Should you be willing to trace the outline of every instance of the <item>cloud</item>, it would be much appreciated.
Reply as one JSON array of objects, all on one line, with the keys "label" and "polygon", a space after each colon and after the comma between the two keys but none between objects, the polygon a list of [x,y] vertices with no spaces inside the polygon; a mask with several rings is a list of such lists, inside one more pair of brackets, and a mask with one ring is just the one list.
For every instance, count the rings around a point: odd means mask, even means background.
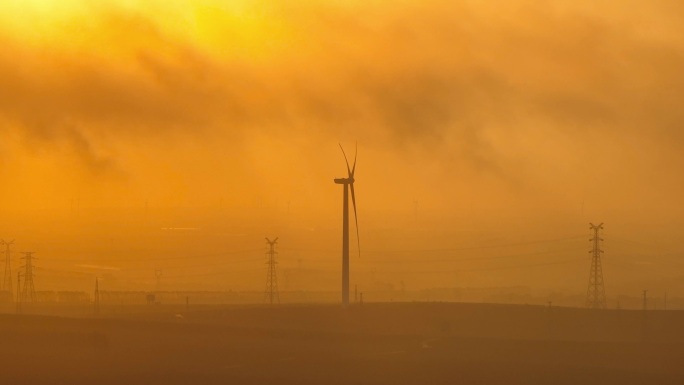
[{"label": "cloud", "polygon": [[[280,1],[268,2],[246,1],[126,2],[54,2],[49,10],[37,12],[16,2],[0,4],[0,174],[10,187],[0,190],[1,207],[67,207],[77,200],[80,219],[92,224],[92,239],[83,239],[81,227],[63,237],[94,245],[88,258],[106,255],[113,242],[125,246],[138,242],[147,248],[136,259],[144,262],[149,253],[188,255],[187,247],[224,249],[227,240],[210,238],[231,217],[247,243],[265,228],[281,235],[278,219],[287,216],[290,229],[316,228],[316,237],[292,235],[294,248],[330,250],[338,242],[339,190],[331,178],[345,175],[338,141],[350,152],[355,140],[359,142],[358,199],[362,243],[383,251],[390,244],[418,251],[462,242],[479,245],[506,240],[557,238],[559,234],[576,234],[580,221],[605,221],[610,235],[643,236],[652,228],[652,236],[670,244],[681,238],[679,220],[684,211],[680,203],[684,113],[680,105],[684,87],[684,10],[680,2],[665,0],[648,2],[627,0],[618,4],[590,1],[470,1],[338,2]],[[207,230],[197,242],[172,244],[153,235],[144,238],[133,224],[144,212],[145,221],[163,217],[163,224],[149,227],[196,226]],[[53,216],[47,226],[34,226],[33,217],[18,213],[16,221],[4,214],[4,233],[13,234],[23,220],[24,238],[34,237],[37,227],[56,238]],[[195,214],[205,209],[222,219],[212,224],[187,219],[179,206]],[[564,265],[556,274],[540,273],[532,282],[571,281]],[[117,220],[87,217],[98,207],[113,207]],[[498,282],[500,275],[487,272],[487,279]]]},{"label": "cloud", "polygon": [[[421,2],[355,4],[277,2],[266,5],[247,2],[233,8],[217,3],[204,8],[194,3],[159,14],[145,8],[93,4],[63,20],[52,30],[63,35],[47,42],[25,44],[23,37],[8,29],[1,34],[4,54],[0,58],[0,111],[7,130],[19,130],[27,142],[66,143],[84,166],[96,172],[128,173],[130,149],[146,148],[156,155],[175,152],[189,140],[214,150],[213,143],[222,143],[228,151],[253,145],[263,137],[295,142],[300,137],[333,144],[341,138],[358,138],[364,145],[409,154],[412,161],[441,164],[441,175],[497,179],[510,188],[544,189],[557,182],[566,187],[579,180],[594,158],[604,162],[601,174],[626,161],[645,143],[643,157],[653,159],[642,169],[634,168],[638,178],[647,178],[648,169],[662,157],[655,148],[677,151],[684,117],[677,99],[684,89],[681,27],[668,16],[677,5],[667,2],[652,3],[637,10],[570,2],[547,4],[526,1],[489,3],[429,1]],[[606,180],[621,185],[626,177],[611,175]],[[679,156],[667,156],[681,165]],[[658,171],[665,180],[671,173]],[[658,29],[657,20],[668,20]]]}]

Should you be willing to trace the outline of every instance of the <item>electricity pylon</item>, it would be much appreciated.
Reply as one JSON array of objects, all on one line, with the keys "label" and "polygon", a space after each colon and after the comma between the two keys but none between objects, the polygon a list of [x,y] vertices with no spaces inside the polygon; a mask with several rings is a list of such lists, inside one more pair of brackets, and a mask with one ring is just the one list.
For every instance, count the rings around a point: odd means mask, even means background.
[{"label": "electricity pylon", "polygon": [[[10,293],[10,297],[13,297],[12,293],[13,291],[12,283],[11,264],[10,255],[11,257],[10,247],[14,242],[14,240],[7,242],[3,240],[0,240],[0,245],[5,245],[5,266],[2,290]],[[19,288],[16,289],[19,290]]]},{"label": "electricity pylon", "polygon": [[277,244],[278,238],[276,238],[272,241],[267,238],[266,237],[266,241],[269,247],[269,249],[266,254],[268,257],[266,264],[268,264],[267,281],[266,289],[265,294],[265,300],[270,302],[271,306],[274,302],[280,303],[278,288],[276,269],[276,263],[277,265],[276,257],[277,253],[275,250],[275,245]]},{"label": "electricity pylon", "polygon": [[592,254],[592,258],[588,288],[587,292],[586,307],[593,309],[606,309],[606,299],[601,260],[601,254],[604,251],[600,249],[600,245],[603,240],[600,236],[600,232],[603,228],[603,223],[596,225],[590,222],[590,228],[593,232],[593,238],[589,240],[592,242],[592,250],[588,252]]},{"label": "electricity pylon", "polygon": [[99,282],[97,276],[95,282],[94,303],[94,315],[97,316],[100,314],[100,299]]},{"label": "electricity pylon", "polygon": [[161,288],[161,278],[163,274],[163,272],[161,269],[157,269],[155,270],[156,284],[156,292],[159,293]]},{"label": "electricity pylon", "polygon": [[33,267],[32,263],[33,257],[33,252],[24,252],[24,257],[20,258],[25,260],[24,269],[24,277],[23,288],[21,292],[21,302],[35,302],[36,300],[35,290],[33,276]]},{"label": "electricity pylon", "polygon": [[21,311],[21,297],[20,293],[21,293],[20,287],[21,279],[21,271],[17,272],[17,286],[16,305],[16,312],[18,315]]}]

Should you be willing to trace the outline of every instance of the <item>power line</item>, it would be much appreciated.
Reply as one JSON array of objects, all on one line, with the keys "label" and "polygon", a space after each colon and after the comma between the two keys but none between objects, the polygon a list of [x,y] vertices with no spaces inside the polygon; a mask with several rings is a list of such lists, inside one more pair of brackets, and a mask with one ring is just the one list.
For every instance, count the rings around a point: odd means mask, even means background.
[{"label": "power line", "polygon": [[[214,258],[224,256],[239,254],[255,253],[261,251],[261,249],[247,249],[245,250],[229,251],[218,253],[194,255],[190,256],[171,256],[163,257],[141,258],[130,259],[110,258],[97,258],[101,262],[108,262],[112,261],[129,263],[130,262],[140,262],[142,263],[152,261],[186,260],[195,262],[195,260],[205,258]],[[78,262],[84,259],[66,258],[51,258],[51,261],[64,262]],[[62,250],[66,252],[68,250]]]},{"label": "power line", "polygon": [[581,250],[580,248],[571,248],[573,249],[557,250],[551,250],[528,253],[505,255],[484,256],[476,257],[464,257],[442,258],[431,258],[423,259],[425,258],[406,260],[379,260],[368,258],[367,261],[374,263],[389,263],[393,264],[410,263],[442,262],[478,261],[483,260],[505,259],[512,258],[518,258],[542,255],[565,253]]},{"label": "power line", "polygon": [[576,263],[578,261],[577,257],[572,259],[565,259],[538,263],[526,264],[520,264],[505,266],[482,268],[460,269],[453,269],[447,270],[443,269],[439,270],[419,270],[397,271],[387,271],[384,273],[393,274],[402,274],[406,273],[417,274],[432,274],[462,272],[472,272],[489,271],[506,270],[536,267],[556,265],[572,263]]},{"label": "power line", "polygon": [[[574,240],[581,239],[585,237],[577,235],[562,238],[550,239],[536,240],[524,242],[519,242],[491,245],[484,245],[444,248],[418,249],[387,249],[365,250],[363,255],[374,254],[403,253],[423,253],[444,252],[463,251],[480,250],[502,248],[508,247],[525,246]],[[330,253],[337,252],[337,250],[329,249],[288,248],[280,248],[284,250],[300,252]]]},{"label": "power line", "polygon": [[[70,274],[88,276],[93,276],[92,270],[98,270],[96,266],[90,268],[86,266],[80,269],[66,269],[39,267],[33,267],[35,269],[48,272]],[[203,264],[202,267],[209,268],[231,267],[236,264],[245,263],[249,263],[262,260],[262,258],[247,258],[249,259],[232,260],[214,264]],[[116,272],[117,273],[127,274],[144,272],[146,275],[149,271],[148,268],[118,268],[114,269],[104,269],[107,270],[111,270],[112,273]],[[165,265],[163,270],[188,270],[188,266],[169,266]]]}]

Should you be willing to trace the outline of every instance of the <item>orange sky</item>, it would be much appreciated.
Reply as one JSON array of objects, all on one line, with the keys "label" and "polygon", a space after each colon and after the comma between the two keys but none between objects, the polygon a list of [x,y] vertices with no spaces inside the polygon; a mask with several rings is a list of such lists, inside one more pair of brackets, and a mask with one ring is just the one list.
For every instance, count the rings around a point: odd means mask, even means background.
[{"label": "orange sky", "polygon": [[589,268],[587,221],[606,222],[606,282],[617,290],[638,292],[645,284],[684,294],[684,277],[681,273],[683,195],[682,168],[684,65],[684,8],[677,1],[621,2],[557,1],[550,5],[532,1],[327,1],[6,1],[0,4],[0,171],[0,238],[17,238],[16,251],[34,250],[44,271],[36,287],[89,290],[91,276],[100,275],[110,287],[149,290],[154,284],[154,269],[164,269],[166,288],[263,289],[263,236],[281,236],[281,269],[291,271],[290,288],[338,288],[341,190],[331,178],[344,176],[345,167],[337,145],[341,142],[351,153],[358,140],[357,188],[363,257],[351,265],[362,285],[405,283],[407,287],[517,285],[583,292]]}]

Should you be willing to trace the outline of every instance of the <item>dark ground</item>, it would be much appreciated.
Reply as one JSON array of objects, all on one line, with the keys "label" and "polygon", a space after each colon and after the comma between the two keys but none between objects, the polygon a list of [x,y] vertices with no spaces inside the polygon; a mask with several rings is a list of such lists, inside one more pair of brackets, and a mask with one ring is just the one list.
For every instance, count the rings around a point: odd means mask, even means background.
[{"label": "dark ground", "polygon": [[29,315],[0,315],[0,380],[5,384],[429,384],[684,384],[684,311],[643,312],[622,310],[594,311],[553,307],[431,303],[357,304],[347,309],[332,305],[178,308],[159,306],[129,308],[116,314],[104,308],[101,318],[75,318]]}]

